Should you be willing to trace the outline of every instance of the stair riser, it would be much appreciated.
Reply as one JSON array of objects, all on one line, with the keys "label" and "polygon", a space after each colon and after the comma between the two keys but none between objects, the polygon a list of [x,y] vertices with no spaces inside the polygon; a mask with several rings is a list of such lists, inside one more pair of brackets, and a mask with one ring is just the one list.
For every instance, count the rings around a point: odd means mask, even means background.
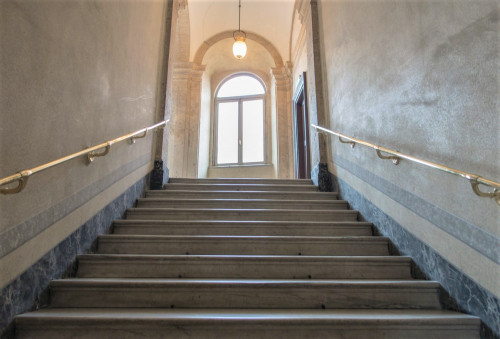
[{"label": "stair riser", "polygon": [[248,286],[235,286],[229,287],[213,285],[208,287],[198,286],[166,286],[162,288],[129,286],[120,287],[115,286],[87,288],[66,286],[51,287],[51,307],[123,307],[200,308],[239,308],[320,309],[324,308],[341,309],[440,309],[440,304],[438,299],[437,288],[379,288],[367,286],[361,287],[344,288],[336,286],[308,286],[288,287],[284,286],[268,287],[262,286],[258,287]]},{"label": "stair riser", "polygon": [[369,236],[373,234],[370,226],[323,227],[318,227],[308,226],[296,227],[286,226],[282,227],[270,226],[264,227],[241,225],[243,226],[202,226],[198,227],[190,226],[168,226],[126,225],[118,225],[114,224],[114,234],[132,234],[155,235],[243,235],[266,236]]},{"label": "stair riser", "polygon": [[304,242],[296,242],[288,243],[284,241],[271,241],[267,242],[263,241],[213,241],[209,240],[201,241],[175,241],[177,240],[165,241],[115,240],[110,237],[98,241],[98,253],[105,254],[153,254],[176,255],[180,254],[207,255],[299,255],[319,256],[336,255],[361,256],[385,256],[389,255],[387,242],[375,241],[368,241]]},{"label": "stair riser", "polygon": [[137,203],[137,208],[208,208],[231,209],[297,209],[320,210],[346,210],[348,206],[347,202],[334,200],[325,202],[323,201],[310,202],[306,201],[291,201],[287,202],[273,201],[254,201],[250,200],[244,201],[218,200],[203,200],[183,201],[180,199],[170,201],[166,201],[149,199],[140,199]]},{"label": "stair riser", "polygon": [[204,185],[188,184],[170,184],[165,186],[165,190],[185,190],[208,191],[262,191],[285,192],[317,192],[317,187],[308,185],[229,185],[219,184],[221,185],[213,184]]},{"label": "stair riser", "polygon": [[398,279],[402,280],[411,279],[410,263],[407,261],[353,262],[337,260],[312,261],[296,260],[273,260],[269,261],[263,260],[220,260],[213,259],[199,260],[189,258],[173,260],[159,258],[155,260],[108,260],[104,261],[80,259],[77,276],[84,278],[165,278],[217,278],[240,279]]},{"label": "stair riser", "polygon": [[398,322],[391,324],[390,320],[386,321],[360,319],[341,321],[329,321],[325,320],[309,321],[297,321],[285,319],[279,322],[266,322],[259,319],[251,321],[245,319],[238,321],[223,321],[215,319],[183,321],[169,320],[148,321],[139,318],[132,321],[128,319],[78,320],[73,323],[55,320],[48,318],[42,323],[27,323],[17,320],[16,335],[20,338],[35,338],[39,339],[72,338],[90,339],[101,338],[119,338],[123,339],[144,338],[233,339],[274,339],[278,338],[297,339],[322,339],[326,338],[333,339],[401,339],[441,339],[445,338],[462,339],[479,339],[479,322],[462,324],[460,319],[451,321],[447,324],[436,324],[431,320],[422,320],[418,322]]},{"label": "stair riser", "polygon": [[164,198],[187,199],[264,199],[287,200],[306,200],[310,201],[321,200],[334,200],[338,199],[338,193],[313,192],[267,192],[263,191],[259,192],[248,192],[242,191],[238,192],[224,191],[189,191],[173,190],[171,191],[165,190],[159,191],[146,191],[146,198]]},{"label": "stair riser", "polygon": [[358,214],[356,211],[312,211],[262,210],[203,210],[150,209],[131,209],[127,211],[127,219],[132,220],[194,220],[249,221],[286,221],[290,220],[297,221],[356,221]]},{"label": "stair riser", "polygon": [[312,180],[304,179],[292,179],[288,180],[284,179],[268,179],[246,178],[239,179],[237,178],[225,178],[219,179],[215,178],[211,179],[205,179],[183,178],[169,178],[169,184],[175,183],[176,184],[182,183],[195,184],[265,184],[269,185],[273,184],[288,185],[308,185],[312,186],[313,184]]}]

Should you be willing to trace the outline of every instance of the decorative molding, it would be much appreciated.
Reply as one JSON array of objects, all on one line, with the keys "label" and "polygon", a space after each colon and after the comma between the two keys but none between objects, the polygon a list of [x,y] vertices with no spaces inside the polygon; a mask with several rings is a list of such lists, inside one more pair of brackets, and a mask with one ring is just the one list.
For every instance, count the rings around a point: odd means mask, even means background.
[{"label": "decorative molding", "polygon": [[191,62],[174,62],[173,65],[173,80],[184,80],[197,81],[201,81],[204,72],[207,65],[202,65],[197,63]]},{"label": "decorative molding", "polygon": [[177,0],[177,8],[178,12],[180,12],[186,10],[188,3],[188,1],[186,0]]},{"label": "decorative molding", "polygon": [[306,34],[306,25],[302,24],[301,27],[296,43],[292,58],[293,62],[297,63],[298,59],[300,56],[305,46],[305,42],[306,42],[305,38]]},{"label": "decorative molding", "polygon": [[[193,62],[202,65],[204,56],[210,47],[216,43],[224,39],[233,38],[233,31],[226,31],[219,33],[204,41],[198,49],[194,57]],[[257,34],[250,32],[246,32],[248,40],[252,40],[261,45],[269,52],[273,59],[276,67],[283,67],[284,63],[282,57],[276,47],[269,41],[263,37]]]},{"label": "decorative molding", "polygon": [[274,68],[271,69],[271,73],[274,78],[276,82],[277,89],[280,90],[291,90],[292,82],[292,74],[289,68],[285,66],[284,67],[280,67]]},{"label": "decorative molding", "polygon": [[304,0],[298,0],[297,7],[297,11],[299,15],[299,19],[302,25],[304,25],[306,22],[310,9],[310,5],[309,7],[310,1]]}]

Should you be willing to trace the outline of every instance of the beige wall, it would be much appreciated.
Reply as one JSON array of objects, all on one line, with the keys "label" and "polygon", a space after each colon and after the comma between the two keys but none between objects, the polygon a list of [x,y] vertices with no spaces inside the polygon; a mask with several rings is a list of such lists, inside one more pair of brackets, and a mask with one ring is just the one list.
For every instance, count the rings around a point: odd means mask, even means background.
[{"label": "beige wall", "polygon": [[[327,79],[325,93],[329,100],[330,128],[352,136],[459,169],[479,174],[497,181],[500,179],[498,129],[500,125],[498,67],[499,63],[498,2],[444,1],[400,2],[388,1],[366,2],[336,1],[321,1],[321,31]],[[389,161],[379,160],[374,152],[361,147],[351,148],[334,140],[331,145],[329,169],[341,179],[363,194],[373,203],[422,241],[429,245],[448,261],[495,295],[500,297],[499,265],[483,254],[482,245],[474,244],[480,232],[492,241],[500,236],[500,209],[493,200],[480,198],[473,194],[468,181],[405,161],[396,167]],[[375,187],[383,180],[395,184],[408,198],[418,197],[438,208],[441,213],[454,216],[470,224],[477,231],[455,230],[455,236],[442,230],[454,228],[446,221],[430,223],[420,214],[408,209],[405,199],[393,201],[390,194],[383,194]],[[353,168],[374,174],[372,183],[363,181],[354,173]]]},{"label": "beige wall", "polygon": [[[0,6],[1,85],[0,100],[0,167],[0,178],[23,169],[30,168],[155,123],[157,95],[165,29],[166,1],[111,1],[1,1]],[[2,286],[42,256],[44,251],[56,244],[95,213],[94,209],[57,210],[42,221],[50,225],[65,218],[66,222],[58,225],[58,232],[51,232],[51,226],[30,235],[28,243],[18,240],[26,236],[26,230],[21,234],[16,234],[16,227],[70,198],[77,200],[83,190],[93,190],[94,194],[80,204],[98,204],[102,207],[148,173],[152,165],[152,134],[131,146],[126,143],[113,146],[109,155],[104,158],[98,158],[89,166],[82,158],[33,176],[24,191],[16,195],[0,196],[0,240],[16,244],[9,256],[25,253],[32,253],[21,257],[21,261],[6,262],[6,256],[0,259],[2,270]],[[41,235],[50,232],[50,238]],[[16,239],[4,239],[7,235]]]}]

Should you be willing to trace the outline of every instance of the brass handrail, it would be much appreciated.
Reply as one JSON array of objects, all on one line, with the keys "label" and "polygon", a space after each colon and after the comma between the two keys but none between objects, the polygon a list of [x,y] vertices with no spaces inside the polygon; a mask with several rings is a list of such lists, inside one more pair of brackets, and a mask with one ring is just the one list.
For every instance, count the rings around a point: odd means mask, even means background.
[{"label": "brass handrail", "polygon": [[[352,148],[357,143],[375,150],[381,159],[390,159],[396,165],[399,163],[400,159],[404,159],[446,172],[447,173],[459,176],[468,180],[472,187],[473,192],[480,197],[494,198],[497,204],[500,205],[500,182],[493,181],[477,175],[459,170],[433,162],[414,157],[391,149],[376,145],[362,140],[347,136],[341,133],[332,131],[323,127],[312,124],[310,125],[320,132],[317,133],[324,133],[334,135],[339,137],[339,141],[343,143],[350,143]],[[481,184],[493,188],[493,192],[485,192],[480,190],[479,185]],[[385,156],[381,153],[390,154]]]},{"label": "brass handrail", "polygon": [[[78,157],[86,155],[89,163],[92,163],[96,157],[104,156],[108,154],[111,148],[111,146],[122,141],[128,140],[131,144],[135,143],[135,139],[144,138],[149,131],[165,127],[169,120],[166,120],[151,126],[127,134],[92,147],[87,148],[83,150],[36,167],[31,169],[24,170],[10,176],[0,179],[0,186],[6,185],[17,181],[18,183],[17,187],[7,188],[0,188],[0,194],[13,194],[21,192],[25,187],[30,176]],[[100,152],[96,152],[99,150],[103,150]]]}]

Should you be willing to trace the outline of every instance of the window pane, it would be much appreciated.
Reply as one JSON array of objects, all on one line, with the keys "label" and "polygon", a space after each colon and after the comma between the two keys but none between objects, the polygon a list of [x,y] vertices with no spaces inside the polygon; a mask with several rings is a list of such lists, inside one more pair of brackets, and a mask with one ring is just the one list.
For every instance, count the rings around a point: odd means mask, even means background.
[{"label": "window pane", "polygon": [[264,94],[265,92],[263,85],[259,81],[253,77],[245,75],[232,78],[224,83],[220,88],[216,96],[220,98],[229,97],[244,96],[253,95]]},{"label": "window pane", "polygon": [[244,101],[242,106],[243,106],[242,118],[243,122],[243,137],[242,135],[243,142],[242,159],[244,163],[251,162],[264,162],[264,134],[263,123],[264,119],[263,112],[263,100],[252,100],[250,101]]},{"label": "window pane", "polygon": [[218,123],[217,129],[218,133],[217,142],[217,163],[219,164],[238,163],[238,102],[228,102],[226,103],[219,103],[218,108]]}]

